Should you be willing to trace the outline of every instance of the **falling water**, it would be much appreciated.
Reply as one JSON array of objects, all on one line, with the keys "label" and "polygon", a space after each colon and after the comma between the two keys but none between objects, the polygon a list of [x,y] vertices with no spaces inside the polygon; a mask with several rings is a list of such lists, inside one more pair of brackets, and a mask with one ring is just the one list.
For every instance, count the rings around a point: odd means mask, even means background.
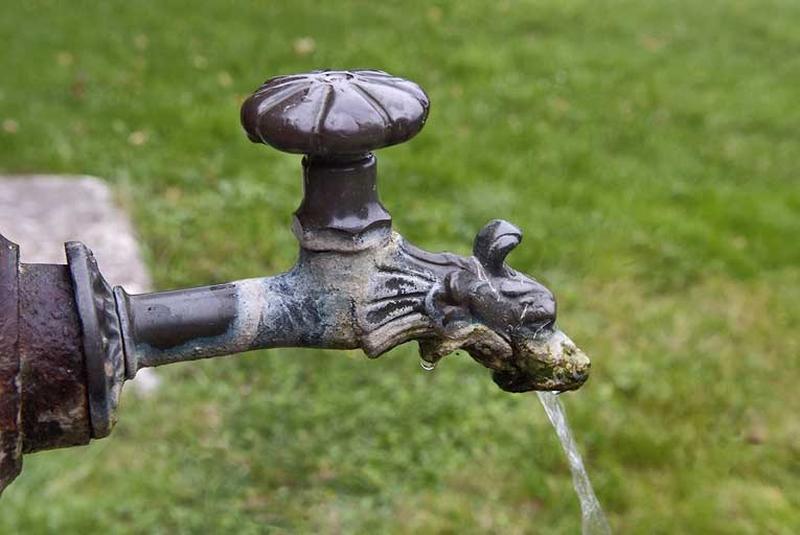
[{"label": "falling water", "polygon": [[611,531],[608,523],[593,489],[567,420],[564,408],[556,393],[548,392],[537,392],[540,401],[543,406],[567,456],[573,480],[573,485],[579,498],[582,515],[582,535],[610,535]]},{"label": "falling water", "polygon": [[432,371],[436,368],[436,364],[435,362],[431,362],[422,358],[420,358],[420,365],[424,371]]}]

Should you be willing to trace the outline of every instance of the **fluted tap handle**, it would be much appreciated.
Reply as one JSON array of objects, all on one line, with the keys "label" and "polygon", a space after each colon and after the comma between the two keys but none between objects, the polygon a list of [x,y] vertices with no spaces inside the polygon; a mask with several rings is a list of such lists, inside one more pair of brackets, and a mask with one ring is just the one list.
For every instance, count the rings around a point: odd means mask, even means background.
[{"label": "fluted tap handle", "polygon": [[415,83],[377,70],[323,71],[270,78],[244,102],[241,111],[241,122],[251,141],[268,145],[285,152],[304,154],[304,199],[295,214],[293,229],[302,247],[309,250],[350,252],[363,250],[386,243],[391,234],[391,217],[379,201],[376,183],[376,160],[371,151],[404,142],[420,132],[428,116],[429,100],[424,91]]},{"label": "fluted tap handle", "polygon": [[373,150],[407,141],[421,130],[428,115],[429,101],[424,91],[415,83],[377,70],[362,70],[344,71],[322,70],[303,74],[273,77],[266,81],[242,106],[241,119],[249,138],[254,142],[267,144],[282,151],[332,159],[360,159]]}]

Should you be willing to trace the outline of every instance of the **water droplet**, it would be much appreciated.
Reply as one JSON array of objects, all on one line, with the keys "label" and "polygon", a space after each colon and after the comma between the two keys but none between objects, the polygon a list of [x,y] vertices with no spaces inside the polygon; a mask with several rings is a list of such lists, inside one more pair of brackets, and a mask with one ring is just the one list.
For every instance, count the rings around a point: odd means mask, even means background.
[{"label": "water droplet", "polygon": [[428,361],[421,357],[420,362],[420,366],[426,371],[433,371],[436,367],[436,363]]}]

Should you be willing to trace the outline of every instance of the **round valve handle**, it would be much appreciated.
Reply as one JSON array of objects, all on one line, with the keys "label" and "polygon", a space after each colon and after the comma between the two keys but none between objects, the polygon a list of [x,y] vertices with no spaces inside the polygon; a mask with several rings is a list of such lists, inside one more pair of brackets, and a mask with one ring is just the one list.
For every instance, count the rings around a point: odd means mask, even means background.
[{"label": "round valve handle", "polygon": [[429,98],[416,83],[376,70],[362,70],[344,71],[320,70],[304,74],[274,77],[266,81],[242,106],[241,119],[249,138],[254,142],[264,143],[282,151],[334,159],[360,159],[373,150],[403,142],[415,136],[423,127],[429,111]]},{"label": "round valve handle", "polygon": [[251,141],[268,145],[285,152],[304,154],[304,199],[295,214],[293,229],[303,248],[319,251],[359,251],[384,243],[391,237],[391,218],[378,199],[376,184],[376,160],[371,151],[404,142],[420,132],[428,116],[429,98],[416,83],[376,70],[334,71],[323,70],[308,73],[270,78],[244,102],[241,111],[242,124]]}]

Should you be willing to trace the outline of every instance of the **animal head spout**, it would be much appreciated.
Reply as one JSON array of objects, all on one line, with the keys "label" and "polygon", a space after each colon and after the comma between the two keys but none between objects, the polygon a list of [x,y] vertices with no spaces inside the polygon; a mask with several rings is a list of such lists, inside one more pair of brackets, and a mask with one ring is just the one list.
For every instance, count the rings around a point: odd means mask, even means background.
[{"label": "animal head spout", "polygon": [[477,234],[471,258],[445,253],[428,253],[402,241],[397,254],[381,267],[372,288],[375,304],[368,319],[381,318],[380,326],[373,329],[369,321],[365,322],[367,354],[377,355],[399,343],[415,338],[419,340],[422,358],[432,364],[457,349],[465,349],[475,360],[494,371],[494,381],[506,391],[551,390],[561,391],[579,388],[588,377],[589,359],[564,334],[556,330],[556,302],[552,292],[535,280],[511,268],[504,260],[521,241],[522,233],[517,227],[503,220],[492,220]]}]

